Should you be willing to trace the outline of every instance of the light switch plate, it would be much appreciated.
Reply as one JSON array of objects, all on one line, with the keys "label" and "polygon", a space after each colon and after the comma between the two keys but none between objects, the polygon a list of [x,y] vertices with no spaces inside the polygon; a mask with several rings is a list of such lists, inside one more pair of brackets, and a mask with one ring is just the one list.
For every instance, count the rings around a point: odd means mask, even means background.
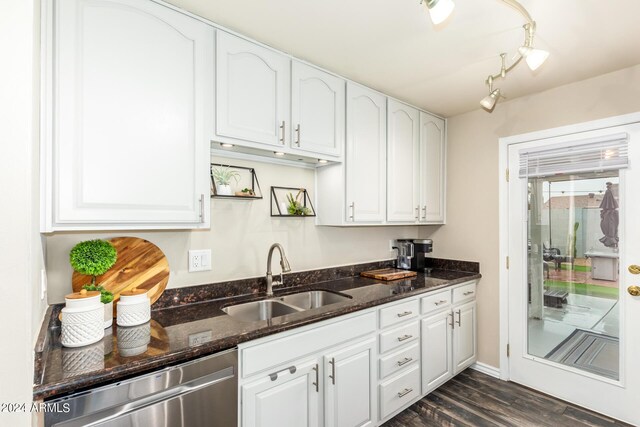
[{"label": "light switch plate", "polygon": [[188,253],[189,262],[188,271],[190,272],[207,271],[211,270],[211,249],[204,249],[202,250],[189,250]]}]

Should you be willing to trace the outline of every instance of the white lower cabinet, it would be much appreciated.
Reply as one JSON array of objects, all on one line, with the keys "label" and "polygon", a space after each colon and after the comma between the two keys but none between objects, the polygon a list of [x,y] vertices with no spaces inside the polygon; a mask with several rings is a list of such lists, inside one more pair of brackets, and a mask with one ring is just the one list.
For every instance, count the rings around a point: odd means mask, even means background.
[{"label": "white lower cabinet", "polygon": [[242,386],[241,390],[242,414],[242,425],[247,426],[276,427],[289,426],[307,426],[312,427],[320,425],[320,405],[321,399],[317,384],[319,376],[319,364],[317,359],[312,359],[297,364],[293,364],[291,369],[287,368],[275,374],[268,375]]},{"label": "white lower cabinet", "polygon": [[261,426],[294,427],[310,426],[349,427],[377,426],[385,422],[475,362],[477,357],[475,280],[442,290],[416,296],[246,343],[240,345],[240,409],[241,425],[247,427]]},{"label": "white lower cabinet", "polygon": [[[375,377],[376,344],[375,331],[375,311],[371,310],[360,316],[347,315],[345,320],[340,320],[299,332],[285,332],[270,340],[264,340],[256,345],[249,344],[240,346],[240,361],[247,361],[247,366],[259,366],[250,359],[261,358],[268,351],[278,350],[281,362],[257,373],[241,368],[240,390],[241,400],[241,426],[254,426],[300,427],[305,426],[363,427],[376,425]],[[288,357],[298,355],[307,351],[313,352],[294,360]],[[313,346],[320,342],[328,347],[319,350]],[[329,345],[333,336],[335,341]]]}]

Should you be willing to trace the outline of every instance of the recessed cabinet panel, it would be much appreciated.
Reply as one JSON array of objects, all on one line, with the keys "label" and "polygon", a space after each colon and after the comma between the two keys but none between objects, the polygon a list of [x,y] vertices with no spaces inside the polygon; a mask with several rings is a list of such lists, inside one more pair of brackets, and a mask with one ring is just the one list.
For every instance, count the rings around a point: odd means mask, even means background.
[{"label": "recessed cabinet panel", "polygon": [[451,311],[447,311],[421,321],[422,322],[422,393],[426,394],[453,376],[452,370],[451,337],[452,331],[450,323],[452,314]]},{"label": "recessed cabinet panel", "polygon": [[290,59],[283,55],[227,33],[219,32],[217,40],[216,67],[216,135],[250,142],[275,146],[282,146],[288,143],[286,133],[289,128],[288,118],[289,108]]},{"label": "recessed cabinet panel", "polygon": [[420,217],[420,222],[435,224],[442,224],[445,220],[445,120],[420,111]]},{"label": "recessed cabinet panel", "polygon": [[453,330],[453,352],[454,374],[457,374],[473,363],[477,357],[476,324],[476,302],[474,301],[468,303],[453,307],[453,311],[455,326]]},{"label": "recessed cabinet panel", "polygon": [[291,144],[292,148],[314,153],[319,153],[339,157],[341,156],[344,142],[345,110],[345,81],[332,75],[307,65],[294,61],[292,65],[292,99]]},{"label": "recessed cabinet panel", "polygon": [[346,221],[355,223],[380,222],[385,221],[386,189],[386,97],[365,87],[349,83],[347,87],[347,99],[346,186]]},{"label": "recessed cabinet panel", "polygon": [[419,176],[418,171],[419,165],[418,158],[419,114],[418,110],[389,98],[388,103],[388,138],[387,151],[388,155],[387,188],[387,222],[417,222],[419,218],[419,205],[418,196]]},{"label": "recessed cabinet panel", "polygon": [[139,0],[119,0],[103,1],[69,0],[56,2],[51,74],[52,105],[45,107],[45,114],[53,117],[51,138],[44,143],[47,202],[46,231],[64,229],[154,228],[154,224],[174,224],[173,228],[195,228],[207,225],[209,204],[208,159],[212,106],[212,86],[214,30],[207,25],[156,3]]}]

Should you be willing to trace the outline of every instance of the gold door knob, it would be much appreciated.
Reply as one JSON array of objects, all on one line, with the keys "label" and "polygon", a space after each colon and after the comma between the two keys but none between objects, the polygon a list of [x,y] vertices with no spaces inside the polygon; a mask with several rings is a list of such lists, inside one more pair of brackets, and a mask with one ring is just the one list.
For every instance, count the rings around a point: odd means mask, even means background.
[{"label": "gold door knob", "polygon": [[633,296],[640,296],[640,287],[635,285],[633,286],[629,286],[628,289],[627,288],[629,294]]},{"label": "gold door knob", "polygon": [[632,274],[636,275],[640,274],[640,266],[631,264],[628,268],[628,271]]}]

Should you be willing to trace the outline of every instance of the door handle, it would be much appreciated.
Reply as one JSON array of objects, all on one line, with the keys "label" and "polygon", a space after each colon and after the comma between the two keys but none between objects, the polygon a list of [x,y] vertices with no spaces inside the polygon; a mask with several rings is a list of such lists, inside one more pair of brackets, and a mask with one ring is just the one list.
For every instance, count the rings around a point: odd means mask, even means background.
[{"label": "door handle", "polygon": [[640,266],[638,265],[633,265],[633,264],[628,267],[628,271],[632,274],[636,275],[640,274]]},{"label": "door handle", "polygon": [[332,379],[332,384],[335,385],[336,378],[335,369],[335,358],[332,358],[329,362],[331,365],[331,375],[328,377]]},{"label": "door handle", "polygon": [[448,324],[453,328],[451,329],[455,329],[454,315],[453,313],[449,313],[447,316],[447,317],[451,316],[451,323]]},{"label": "door handle", "polygon": [[417,207],[416,205],[415,212],[415,219],[419,219],[419,208],[420,210],[419,204]]},{"label": "door handle", "polygon": [[282,121],[280,126],[279,127],[281,131],[281,135],[282,135],[280,139],[279,140],[282,144],[283,146],[285,143],[285,121]]},{"label": "door handle", "polygon": [[355,202],[352,202],[349,206],[350,210],[350,214],[349,218],[353,221],[354,220],[355,208]]},{"label": "door handle", "polygon": [[300,147],[300,124],[298,124],[295,130],[296,134],[297,135],[295,144],[299,147]]},{"label": "door handle", "polygon": [[459,310],[456,312],[458,315],[458,320],[455,322],[459,325],[457,326],[461,326],[461,310]]},{"label": "door handle", "polygon": [[423,220],[426,220],[426,213],[427,207],[425,204],[422,208],[423,214]]},{"label": "door handle", "polygon": [[315,370],[315,376],[316,378],[314,383],[311,383],[315,386],[316,392],[319,392],[319,367],[317,363],[312,369]]},{"label": "door handle", "polygon": [[628,293],[633,296],[640,296],[640,287],[638,286],[632,285],[634,286],[629,286],[627,289]]}]

